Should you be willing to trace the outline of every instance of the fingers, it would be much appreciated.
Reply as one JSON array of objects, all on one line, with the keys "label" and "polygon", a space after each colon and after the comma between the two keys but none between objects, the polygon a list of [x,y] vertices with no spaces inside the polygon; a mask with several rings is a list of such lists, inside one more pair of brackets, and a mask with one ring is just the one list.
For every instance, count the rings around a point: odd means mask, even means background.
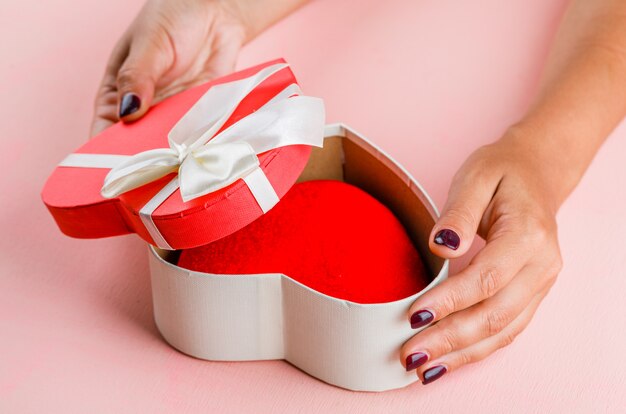
[{"label": "fingers", "polygon": [[136,39],[131,44],[128,56],[119,69],[116,81],[118,97],[118,117],[125,122],[137,120],[147,112],[153,100],[157,82],[171,66],[173,62],[173,54],[162,45],[168,43],[156,36],[145,36]]},{"label": "fingers", "polygon": [[[466,348],[485,339],[500,333],[519,316],[538,293],[544,290],[553,279],[552,275],[545,268],[535,265],[526,267],[503,289],[495,295],[469,308],[453,314],[416,335],[404,344],[401,350],[401,357],[407,369],[416,368],[430,360],[436,359],[458,350]],[[420,364],[415,363],[415,354],[423,355]]]},{"label": "fingers", "polygon": [[116,45],[108,61],[104,75],[97,93],[94,105],[94,115],[90,130],[90,136],[96,135],[118,120],[118,112],[117,75],[120,67],[128,55],[129,47],[129,39],[125,35]]},{"label": "fingers", "polygon": [[439,219],[433,228],[430,237],[429,248],[435,254],[444,258],[453,258],[458,257],[466,253],[472,244],[475,235],[484,213],[488,206],[497,188],[500,177],[493,169],[482,169],[477,167],[471,158],[459,171],[454,178],[448,195],[448,199]]},{"label": "fingers", "polygon": [[156,82],[170,66],[171,54],[165,53],[158,45],[159,43],[145,37],[136,41],[129,36],[124,36],[116,46],[110,58],[95,101],[94,117],[91,127],[91,136],[96,135],[119,120],[132,121],[141,117],[149,108],[154,95]]},{"label": "fingers", "polygon": [[534,297],[526,308],[508,325],[497,334],[489,337],[470,346],[447,354],[439,358],[436,358],[423,365],[416,370],[417,375],[421,379],[423,384],[429,384],[447,373],[455,370],[464,365],[480,361],[500,349],[511,344],[514,340],[527,326],[538,308],[541,301],[547,293],[548,289],[546,289]]},{"label": "fingers", "polygon": [[463,310],[492,296],[509,283],[525,264],[529,257],[528,246],[521,245],[519,239],[514,233],[510,233],[489,242],[475,257],[469,266],[459,273],[445,280],[418,298],[409,309],[409,319],[413,329],[419,329],[433,322],[440,320],[453,313]]}]

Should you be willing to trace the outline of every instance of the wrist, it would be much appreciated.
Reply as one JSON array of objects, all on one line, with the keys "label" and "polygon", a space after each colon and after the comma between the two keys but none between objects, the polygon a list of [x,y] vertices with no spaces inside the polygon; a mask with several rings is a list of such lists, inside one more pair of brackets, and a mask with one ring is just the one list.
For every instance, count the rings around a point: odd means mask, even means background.
[{"label": "wrist", "polygon": [[245,43],[249,42],[262,32],[307,2],[309,0],[284,0],[280,1],[272,0],[231,0],[227,1],[221,0],[215,0],[225,5],[235,14],[240,21],[245,31]]},{"label": "wrist", "polygon": [[581,156],[579,149],[576,145],[576,139],[568,134],[567,130],[554,130],[548,126],[528,119],[524,119],[508,128],[504,135],[496,144],[505,152],[504,157],[512,163],[514,168],[527,177],[530,185],[535,186],[542,194],[541,199],[547,203],[555,213],[581,179],[587,166],[586,158]]},{"label": "wrist", "polygon": [[249,2],[242,0],[231,0],[227,1],[219,0],[213,0],[222,5],[227,11],[230,14],[239,22],[244,34],[244,43],[247,43],[257,35],[257,29],[254,24],[255,20],[249,8]]}]

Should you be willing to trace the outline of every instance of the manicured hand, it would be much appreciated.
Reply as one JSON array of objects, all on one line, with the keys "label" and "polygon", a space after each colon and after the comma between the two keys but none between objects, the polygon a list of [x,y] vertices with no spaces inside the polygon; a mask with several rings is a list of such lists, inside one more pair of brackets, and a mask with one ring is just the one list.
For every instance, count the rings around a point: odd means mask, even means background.
[{"label": "manicured hand", "polygon": [[241,9],[235,1],[200,0],[149,0],[115,47],[107,66],[95,103],[95,115],[92,123],[91,134],[96,134],[118,120],[133,121],[144,115],[151,105],[175,93],[233,71],[238,53],[248,35]]},{"label": "manicured hand", "polygon": [[409,320],[414,329],[425,328],[405,343],[401,350],[401,359],[408,370],[414,370],[425,385],[464,365],[481,360],[510,343],[527,326],[540,303],[554,283],[561,266],[555,218],[558,201],[553,196],[551,175],[555,171],[525,142],[523,134],[510,133],[498,142],[481,148],[472,154],[454,177],[447,203],[431,234],[430,248],[433,253],[444,258],[456,258],[468,252],[476,233],[486,240],[486,245],[473,259],[468,267],[418,298],[410,309]]}]

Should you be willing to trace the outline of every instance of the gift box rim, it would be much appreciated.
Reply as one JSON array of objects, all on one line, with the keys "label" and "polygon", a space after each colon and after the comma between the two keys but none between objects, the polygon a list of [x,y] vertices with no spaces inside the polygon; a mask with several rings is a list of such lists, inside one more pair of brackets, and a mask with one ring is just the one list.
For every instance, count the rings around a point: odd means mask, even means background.
[{"label": "gift box rim", "polygon": [[[169,252],[149,244],[150,253],[160,262],[176,270],[191,273],[195,276],[204,277],[228,278],[233,277],[238,278],[270,276],[280,276],[314,293],[331,300],[343,302],[350,306],[372,307],[383,306],[391,304],[398,304],[404,301],[410,302],[440,283],[442,279],[446,278],[449,270],[449,259],[443,259],[441,266],[429,282],[427,286],[409,296],[388,302],[366,303],[361,303],[335,297],[319,291],[308,286],[283,273],[271,273],[219,274],[196,271],[182,267],[163,258],[158,251]],[[352,128],[343,123],[326,124],[325,131],[325,137],[334,137],[349,138],[353,141],[359,141],[367,146],[370,153],[378,152],[382,157],[376,157],[379,161],[392,170],[399,176],[398,172],[403,174],[407,178],[408,184],[413,185],[418,189],[416,195],[431,214],[433,219],[439,218],[439,212],[434,202],[419,182],[412,175],[409,171],[394,159],[391,155],[374,144]]]}]

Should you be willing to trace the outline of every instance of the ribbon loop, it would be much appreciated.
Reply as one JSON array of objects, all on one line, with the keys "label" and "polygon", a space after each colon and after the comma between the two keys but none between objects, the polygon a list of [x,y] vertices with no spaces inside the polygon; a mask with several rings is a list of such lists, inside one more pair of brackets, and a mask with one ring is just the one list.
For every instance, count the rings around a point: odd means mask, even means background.
[{"label": "ribbon loop", "polygon": [[167,148],[149,150],[132,156],[120,164],[111,169],[105,179],[105,183],[101,191],[102,196],[106,198],[113,198],[120,194],[159,179],[179,169],[179,154],[172,150]]}]

